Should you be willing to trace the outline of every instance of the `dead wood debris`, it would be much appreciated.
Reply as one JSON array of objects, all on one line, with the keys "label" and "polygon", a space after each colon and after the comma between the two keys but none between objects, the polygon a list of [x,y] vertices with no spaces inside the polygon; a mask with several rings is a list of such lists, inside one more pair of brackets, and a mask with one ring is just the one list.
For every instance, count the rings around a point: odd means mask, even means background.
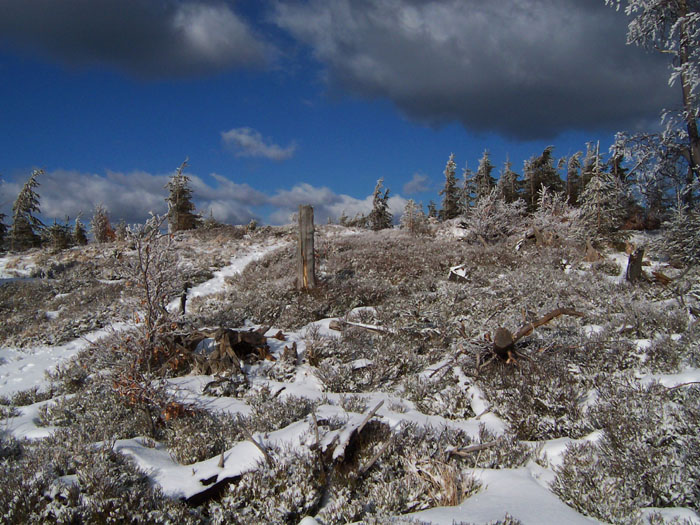
[{"label": "dead wood debris", "polygon": [[[491,349],[494,356],[502,359],[509,363],[515,362],[515,343],[522,338],[532,333],[537,327],[541,326],[562,315],[566,315],[582,317],[584,314],[573,309],[567,308],[557,308],[537,320],[523,326],[514,334],[504,327],[497,328],[492,338],[493,342]],[[480,366],[482,368],[492,361],[490,360]]]}]

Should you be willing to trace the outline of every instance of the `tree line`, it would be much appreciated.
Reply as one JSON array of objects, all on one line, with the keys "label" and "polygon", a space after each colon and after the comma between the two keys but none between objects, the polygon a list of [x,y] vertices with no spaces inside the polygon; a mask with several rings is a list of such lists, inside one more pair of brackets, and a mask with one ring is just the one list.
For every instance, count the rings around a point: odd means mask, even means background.
[{"label": "tree line", "polygon": [[[12,221],[9,227],[5,224],[6,214],[0,214],[0,249],[6,247],[13,251],[21,251],[38,247],[48,247],[54,251],[88,243],[88,229],[82,221],[82,213],[75,218],[73,225],[67,216],[63,222],[54,219],[52,224],[46,225],[37,217],[41,213],[40,198],[37,188],[41,185],[39,179],[44,174],[43,170],[37,169],[32,172],[20,191],[12,207]],[[200,215],[195,212],[190,185],[190,179],[184,172],[188,162],[186,159],[170,178],[166,186],[168,193],[166,200],[168,208],[167,216],[169,232],[192,229],[206,222]],[[89,227],[94,242],[101,243],[126,239],[129,227],[123,220],[115,226],[112,225],[107,208],[102,204],[97,204],[94,208]]]}]

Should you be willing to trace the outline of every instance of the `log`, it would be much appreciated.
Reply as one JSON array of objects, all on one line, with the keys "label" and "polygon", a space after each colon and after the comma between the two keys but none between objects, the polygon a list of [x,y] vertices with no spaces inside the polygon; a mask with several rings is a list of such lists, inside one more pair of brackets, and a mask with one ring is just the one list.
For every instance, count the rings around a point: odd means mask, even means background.
[{"label": "log", "polygon": [[299,234],[299,239],[297,255],[297,289],[307,291],[316,287],[315,265],[314,254],[314,226],[313,207],[306,205],[300,205],[298,214]]}]

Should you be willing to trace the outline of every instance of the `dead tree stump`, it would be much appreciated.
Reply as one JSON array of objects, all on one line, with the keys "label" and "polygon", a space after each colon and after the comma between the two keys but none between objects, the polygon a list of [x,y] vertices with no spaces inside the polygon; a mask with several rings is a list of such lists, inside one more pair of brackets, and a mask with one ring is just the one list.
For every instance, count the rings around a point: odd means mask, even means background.
[{"label": "dead tree stump", "polygon": [[300,205],[298,214],[299,230],[299,239],[297,255],[297,288],[300,290],[309,290],[315,288],[316,284],[314,250],[314,225],[313,208],[308,205]]}]

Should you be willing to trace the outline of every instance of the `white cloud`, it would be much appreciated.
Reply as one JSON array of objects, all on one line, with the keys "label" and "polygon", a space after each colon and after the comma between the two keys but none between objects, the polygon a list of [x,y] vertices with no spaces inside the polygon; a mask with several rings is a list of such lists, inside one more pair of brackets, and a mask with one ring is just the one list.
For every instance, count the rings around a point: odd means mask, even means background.
[{"label": "white cloud", "polygon": [[231,149],[237,157],[252,157],[265,158],[277,161],[285,160],[291,158],[294,154],[298,146],[293,142],[285,148],[273,143],[267,142],[258,131],[248,127],[242,127],[233,129],[221,133],[222,141],[224,145]]},{"label": "white cloud", "polygon": [[429,176],[419,173],[414,173],[411,180],[403,185],[403,193],[410,194],[408,195],[425,192],[429,190]]},{"label": "white cloud", "polygon": [[[280,190],[269,199],[269,203],[276,207],[276,211],[270,215],[270,222],[274,224],[287,224],[298,210],[298,205],[310,205],[314,207],[314,221],[319,224],[327,222],[329,218],[333,221],[337,221],[343,215],[352,218],[358,215],[366,215],[372,210],[373,198],[372,194],[360,199],[344,194],[338,194],[326,187],[315,187],[305,182],[294,186],[291,190]],[[407,200],[399,195],[388,198],[389,211],[394,215],[395,223],[402,213]]]}]

